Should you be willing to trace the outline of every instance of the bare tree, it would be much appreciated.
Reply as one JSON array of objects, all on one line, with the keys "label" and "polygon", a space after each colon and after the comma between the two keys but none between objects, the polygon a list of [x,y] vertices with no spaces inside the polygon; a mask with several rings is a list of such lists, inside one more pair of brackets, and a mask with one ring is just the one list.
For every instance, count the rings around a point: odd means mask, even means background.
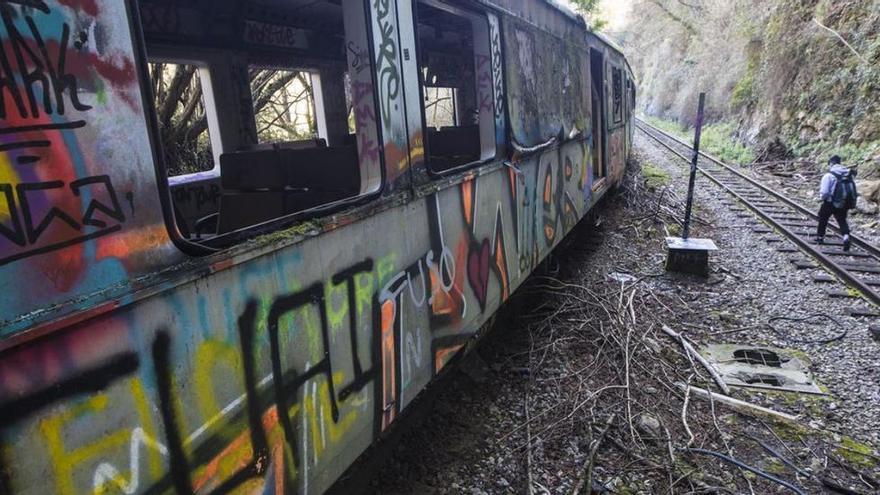
[{"label": "bare tree", "polygon": [[[152,63],[150,67],[150,78],[165,160],[169,175],[178,175],[208,170],[214,167],[203,90],[196,65]],[[306,72],[256,68],[248,71],[258,129],[258,136],[261,141],[276,141],[297,139],[316,135],[316,124],[314,112],[312,84]],[[305,107],[305,115],[299,111]],[[294,86],[297,92],[291,95]]]}]

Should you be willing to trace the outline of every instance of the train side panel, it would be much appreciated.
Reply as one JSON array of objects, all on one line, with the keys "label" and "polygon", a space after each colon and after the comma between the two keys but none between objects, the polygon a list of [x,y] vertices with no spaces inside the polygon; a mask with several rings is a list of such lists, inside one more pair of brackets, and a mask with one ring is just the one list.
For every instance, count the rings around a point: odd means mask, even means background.
[{"label": "train side panel", "polygon": [[[52,116],[55,126],[82,118],[85,128],[54,130],[52,153],[33,180],[70,184],[114,171],[124,177],[135,206],[119,186],[117,201],[131,225],[112,235],[137,236],[90,240],[68,250],[9,260],[0,273],[10,289],[2,304],[39,311],[58,303],[45,286],[52,272],[83,284],[73,298],[85,312],[79,319],[45,325],[31,338],[25,322],[3,328],[14,337],[0,340],[0,494],[158,493],[321,493],[374,441],[382,435],[432,379],[474,340],[485,322],[603,195],[610,184],[597,188],[592,165],[589,122],[570,122],[566,139],[507,164],[499,160],[442,180],[433,190],[406,189],[397,197],[308,226],[277,232],[207,257],[186,258],[174,248],[164,226],[143,105],[136,81],[113,87],[114,70],[135,62],[130,41],[110,56],[68,56],[66,71],[89,76],[79,89],[95,111]],[[94,40],[125,40],[128,23],[123,1],[21,0],[0,13],[24,12],[38,19],[39,37],[22,17],[11,21],[30,36],[25,46],[37,46],[37,37],[48,40],[49,54],[64,48],[67,29],[88,49],[115,47]],[[100,230],[118,213],[111,196],[96,204],[94,193],[74,195],[69,207],[83,210],[75,222]],[[626,146],[622,128],[608,135],[613,174],[622,175]],[[576,87],[562,79],[553,82],[561,91]],[[94,291],[105,297],[100,305],[89,305]],[[40,197],[42,208],[51,205],[56,196]],[[113,135],[91,134],[91,129],[113,129]],[[534,139],[545,138],[549,129],[538,127]],[[504,17],[505,35],[518,36]],[[569,77],[587,70],[569,65]],[[2,178],[11,189],[24,181]],[[1,153],[2,160],[18,159],[18,154]],[[56,194],[48,185],[35,194]],[[504,53],[517,64],[518,54]],[[79,269],[81,258],[93,261]]]},{"label": "train side panel", "polygon": [[386,428],[420,391],[475,334],[478,329],[585,212],[586,145],[580,141],[521,165],[522,175],[503,168],[299,244],[260,256],[27,346],[4,352],[0,361],[0,410],[4,481],[6,493],[79,493],[105,490],[139,492],[192,486],[194,490],[264,487],[276,491],[321,492]]}]

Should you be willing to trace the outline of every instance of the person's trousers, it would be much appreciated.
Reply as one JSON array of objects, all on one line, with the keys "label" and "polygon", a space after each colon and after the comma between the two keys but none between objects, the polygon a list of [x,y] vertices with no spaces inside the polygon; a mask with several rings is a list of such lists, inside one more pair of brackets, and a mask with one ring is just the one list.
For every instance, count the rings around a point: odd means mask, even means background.
[{"label": "person's trousers", "polygon": [[839,209],[834,207],[831,202],[823,202],[818,213],[819,218],[817,234],[818,237],[824,237],[826,232],[828,222],[832,214],[835,218],[842,234],[849,234],[850,231],[847,219],[848,210],[844,208]]}]

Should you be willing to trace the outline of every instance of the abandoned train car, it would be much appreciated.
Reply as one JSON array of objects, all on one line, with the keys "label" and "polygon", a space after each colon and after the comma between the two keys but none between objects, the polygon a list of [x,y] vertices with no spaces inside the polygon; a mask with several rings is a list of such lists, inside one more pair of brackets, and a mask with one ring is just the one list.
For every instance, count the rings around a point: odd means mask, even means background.
[{"label": "abandoned train car", "polygon": [[480,328],[574,225],[621,179],[632,138],[633,76],[621,52],[588,30],[582,20],[550,1],[344,0],[0,0],[0,127],[0,379],[0,493],[317,493],[326,489],[388,428],[427,384],[478,337]]}]

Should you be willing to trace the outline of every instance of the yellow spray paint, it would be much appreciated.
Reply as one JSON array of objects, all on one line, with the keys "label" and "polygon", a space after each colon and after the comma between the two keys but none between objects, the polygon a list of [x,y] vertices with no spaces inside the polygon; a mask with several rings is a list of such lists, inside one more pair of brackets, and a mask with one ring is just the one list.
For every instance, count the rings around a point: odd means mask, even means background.
[{"label": "yellow spray paint", "polygon": [[364,316],[366,312],[370,311],[372,307],[372,298],[375,291],[374,281],[374,277],[372,273],[359,273],[354,278],[357,314],[360,317]]},{"label": "yellow spray paint", "polygon": [[[241,354],[235,346],[222,341],[208,340],[199,344],[194,355],[195,364],[193,377],[196,397],[201,416],[206,419],[212,418],[222,411],[216,400],[215,384],[214,376],[219,364],[227,365],[232,372],[228,375],[234,376],[238,386],[234,390],[244,390],[244,386],[241,380],[242,371]],[[231,386],[225,374],[222,382],[225,387]]]},{"label": "yellow spray paint", "polygon": [[340,330],[347,319],[349,309],[347,296],[348,292],[348,282],[344,281],[338,285],[334,285],[331,283],[325,284],[325,301],[328,320],[331,331]]},{"label": "yellow spray paint", "polygon": [[[296,424],[300,421],[299,414],[304,410],[309,427],[307,431],[299,432],[303,435],[310,435],[308,444],[314,451],[309,453],[302,451],[300,462],[307,462],[305,456],[310,455],[319,462],[328,446],[339,445],[358,420],[358,409],[354,408],[343,414],[341,410],[338,422],[332,420],[329,384],[324,379],[316,387],[317,392],[313,394],[310,384],[303,385],[301,402],[294,405],[289,409],[292,424]],[[345,383],[345,374],[341,370],[333,374],[334,385],[337,389]]]},{"label": "yellow spray paint", "polygon": [[[151,412],[151,407],[142,383],[139,378],[131,379],[130,386],[130,390],[140,422],[140,426],[149,438],[158,438],[158,434],[155,429],[153,421],[153,416]],[[161,454],[155,449],[146,449],[148,453],[148,459],[150,472],[152,479],[159,479],[163,474],[163,460]]]},{"label": "yellow spray paint", "polygon": [[[64,495],[75,495],[84,491],[75,486],[73,475],[79,466],[90,460],[95,460],[101,457],[106,457],[109,451],[126,447],[129,443],[132,431],[128,429],[122,429],[106,434],[100,439],[68,451],[64,441],[64,430],[68,423],[88,415],[96,415],[107,408],[109,401],[107,394],[100,393],[79,404],[71,407],[40,422],[39,428],[47,444],[49,459],[55,472],[57,493]],[[87,481],[91,483],[91,477]]]},{"label": "yellow spray paint", "polygon": [[[10,162],[8,154],[4,152],[0,152],[0,184],[11,184],[14,188],[21,180]],[[5,200],[0,203],[0,221],[7,221],[10,217],[10,211],[8,203]]]}]

